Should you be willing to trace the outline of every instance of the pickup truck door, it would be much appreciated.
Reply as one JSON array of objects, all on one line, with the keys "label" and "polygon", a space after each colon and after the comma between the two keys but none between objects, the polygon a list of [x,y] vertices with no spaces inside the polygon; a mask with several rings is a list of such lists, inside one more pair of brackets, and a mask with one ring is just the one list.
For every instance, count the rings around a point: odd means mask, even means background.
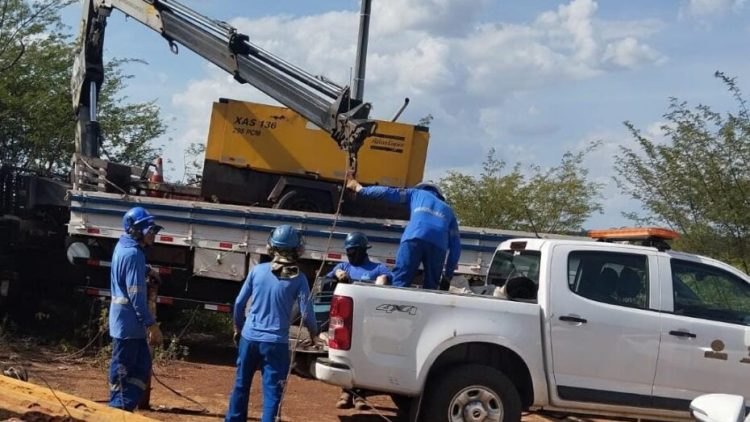
[{"label": "pickup truck door", "polygon": [[600,246],[562,245],[554,246],[548,280],[550,284],[549,312],[547,316],[551,342],[552,368],[554,380],[553,402],[580,402],[610,405],[649,407],[659,347],[659,314],[655,309],[659,304],[656,255],[645,251],[622,250],[614,252],[611,245]]},{"label": "pickup truck door", "polygon": [[661,271],[671,283],[662,283],[662,302],[661,343],[654,386],[654,402],[661,408],[687,410],[690,400],[704,393],[725,393],[741,395],[750,400],[750,285],[746,278],[698,258],[682,259],[664,256],[659,258]]}]

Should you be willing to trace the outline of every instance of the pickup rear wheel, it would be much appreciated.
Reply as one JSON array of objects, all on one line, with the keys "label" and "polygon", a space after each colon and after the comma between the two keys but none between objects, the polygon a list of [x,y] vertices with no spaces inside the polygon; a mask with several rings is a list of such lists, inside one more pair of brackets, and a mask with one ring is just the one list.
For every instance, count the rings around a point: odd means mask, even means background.
[{"label": "pickup rear wheel", "polygon": [[509,378],[496,369],[488,366],[473,364],[468,364],[449,369],[446,373],[434,378],[435,384],[429,387],[425,397],[425,420],[439,422],[513,422],[520,421],[521,415],[521,400],[516,388]]}]

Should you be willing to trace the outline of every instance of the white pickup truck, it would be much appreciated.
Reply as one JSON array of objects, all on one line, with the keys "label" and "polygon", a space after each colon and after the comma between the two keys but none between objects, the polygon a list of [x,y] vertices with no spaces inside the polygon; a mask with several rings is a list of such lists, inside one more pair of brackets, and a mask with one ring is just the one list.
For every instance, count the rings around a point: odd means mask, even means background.
[{"label": "white pickup truck", "polygon": [[[357,284],[338,284],[331,306],[328,357],[319,359],[315,368],[317,379],[347,388],[355,387],[391,394],[399,407],[410,406],[412,419],[432,422],[455,421],[518,421],[523,410],[544,410],[565,413],[671,420],[689,418],[689,401],[704,393],[727,393],[750,397],[750,277],[728,265],[709,258],[670,251],[659,236],[667,231],[649,229],[634,236],[653,246],[579,240],[519,239],[504,241],[496,250],[486,282],[528,295],[528,284],[533,283],[532,299],[517,299]],[[604,233],[600,237],[628,238],[618,231],[614,236]]]}]

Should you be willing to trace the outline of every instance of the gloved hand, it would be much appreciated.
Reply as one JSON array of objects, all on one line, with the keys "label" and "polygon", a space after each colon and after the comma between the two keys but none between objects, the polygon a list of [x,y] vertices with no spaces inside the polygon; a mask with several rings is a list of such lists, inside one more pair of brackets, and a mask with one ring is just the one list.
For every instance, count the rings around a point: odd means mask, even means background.
[{"label": "gloved hand", "polygon": [[155,323],[147,328],[148,334],[148,338],[147,340],[149,345],[153,347],[160,346],[163,344],[163,335],[161,331],[158,323]]},{"label": "gloved hand", "polygon": [[327,345],[327,340],[322,339],[319,335],[312,337],[313,342],[316,348],[322,349],[326,347]]},{"label": "gloved hand", "polygon": [[300,346],[307,348],[323,349],[327,343],[316,335],[300,341]]},{"label": "gloved hand", "polygon": [[355,192],[359,192],[363,187],[362,186],[357,180],[352,178],[353,179],[348,180],[346,186],[349,189]]},{"label": "gloved hand", "polygon": [[448,291],[450,287],[450,284],[452,277],[449,277],[444,274],[441,277],[439,286],[439,290],[446,291]]},{"label": "gloved hand", "polygon": [[350,278],[347,272],[341,269],[337,269],[334,274],[334,275],[339,282],[343,282],[345,283],[350,281]]},{"label": "gloved hand", "polygon": [[234,331],[232,339],[233,339],[233,342],[236,347],[239,347],[240,335],[241,334],[237,331]]}]

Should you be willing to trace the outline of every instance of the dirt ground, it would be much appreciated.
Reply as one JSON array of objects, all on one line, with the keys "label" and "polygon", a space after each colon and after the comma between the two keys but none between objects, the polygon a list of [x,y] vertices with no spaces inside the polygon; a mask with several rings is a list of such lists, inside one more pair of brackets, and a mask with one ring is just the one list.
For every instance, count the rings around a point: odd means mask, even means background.
[{"label": "dirt ground", "polygon": [[[159,364],[153,369],[157,378],[152,381],[151,411],[138,411],[149,417],[164,421],[208,421],[221,419],[227,407],[229,394],[234,378],[234,369],[235,350],[229,347],[193,346],[187,360]],[[28,344],[0,344],[0,366],[4,367],[22,365],[28,370],[29,381],[41,385],[47,383],[53,388],[91,400],[104,403],[108,400],[106,356],[60,359],[60,354]],[[399,420],[395,406],[388,396],[383,395],[367,398],[373,407],[366,411],[336,409],[334,404],[341,391],[334,386],[292,375],[282,405],[282,421],[335,422],[375,422]],[[249,420],[258,421],[261,415],[260,376],[255,376],[252,387]],[[523,419],[529,422],[558,421],[545,416],[529,415]],[[194,401],[179,396],[159,383],[157,379],[167,386]]]}]

